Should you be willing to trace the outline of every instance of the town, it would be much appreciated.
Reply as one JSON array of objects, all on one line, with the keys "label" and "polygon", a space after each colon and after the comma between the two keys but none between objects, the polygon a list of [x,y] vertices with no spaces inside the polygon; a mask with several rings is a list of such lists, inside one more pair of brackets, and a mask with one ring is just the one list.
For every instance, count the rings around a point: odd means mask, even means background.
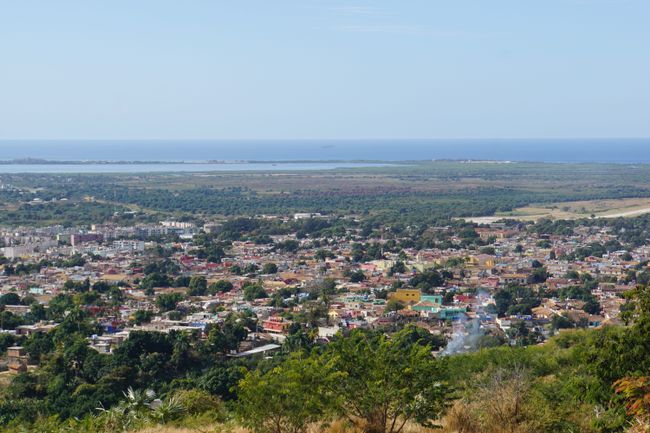
[{"label": "town", "polygon": [[75,227],[8,227],[1,229],[0,324],[1,369],[11,373],[37,368],[40,359],[33,339],[56,328],[75,307],[96,324],[96,332],[86,338],[88,346],[103,354],[112,354],[134,331],[187,332],[204,341],[231,324],[234,317],[245,325],[223,342],[223,353],[230,357],[270,356],[298,334],[317,344],[325,344],[338,333],[356,329],[377,329],[392,333],[410,323],[431,335],[436,357],[501,345],[520,346],[543,344],[550,337],[570,328],[592,328],[622,323],[619,315],[626,302],[622,294],[640,284],[650,282],[650,248],[626,243],[611,226],[584,221],[560,234],[542,228],[553,222],[528,223],[509,220],[483,225],[456,221],[443,227],[370,227],[358,216],[333,217],[308,212],[284,216],[264,216],[196,222],[171,220],[126,226],[104,223]]}]

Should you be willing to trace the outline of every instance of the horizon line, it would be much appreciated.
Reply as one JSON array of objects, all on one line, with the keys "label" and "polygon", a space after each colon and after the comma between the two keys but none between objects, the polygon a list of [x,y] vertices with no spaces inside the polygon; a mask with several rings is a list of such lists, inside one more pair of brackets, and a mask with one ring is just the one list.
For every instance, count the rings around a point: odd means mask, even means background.
[{"label": "horizon line", "polygon": [[498,140],[509,141],[524,140],[535,141],[539,140],[550,141],[599,140],[650,140],[650,134],[649,136],[619,137],[614,136],[608,137],[591,137],[587,136],[577,137],[467,137],[414,138],[404,137],[374,138],[266,138],[0,138],[0,142],[23,142],[27,141],[56,142],[66,141],[71,142],[80,142],[84,141],[101,142],[137,141],[148,142],[163,142],[186,141],[201,142],[250,141],[266,141],[270,142],[285,141],[290,141],[294,142],[303,141],[330,141],[334,142],[339,141],[394,141],[398,140],[409,141],[485,141]]}]

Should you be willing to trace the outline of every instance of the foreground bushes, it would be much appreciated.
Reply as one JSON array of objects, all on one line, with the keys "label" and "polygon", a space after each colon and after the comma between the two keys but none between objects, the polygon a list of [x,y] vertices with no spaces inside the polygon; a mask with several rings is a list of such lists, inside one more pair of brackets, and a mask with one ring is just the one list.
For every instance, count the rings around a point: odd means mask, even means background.
[{"label": "foreground bushes", "polygon": [[389,338],[380,334],[355,331],[350,336],[338,339],[328,345],[322,353],[315,351],[309,355],[299,354],[293,356],[279,366],[265,373],[257,371],[249,373],[240,384],[239,412],[241,423],[260,433],[303,433],[310,423],[342,417],[366,433],[400,433],[409,420],[427,427],[442,414],[450,394],[445,381],[444,360],[434,360],[431,355],[431,348],[420,337],[415,327],[408,327]]}]

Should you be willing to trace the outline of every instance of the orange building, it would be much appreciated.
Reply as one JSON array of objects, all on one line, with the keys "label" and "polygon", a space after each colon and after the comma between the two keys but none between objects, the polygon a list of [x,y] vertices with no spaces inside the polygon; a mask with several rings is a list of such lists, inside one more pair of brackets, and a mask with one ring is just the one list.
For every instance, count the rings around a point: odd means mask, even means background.
[{"label": "orange building", "polygon": [[262,323],[263,330],[267,332],[278,333],[285,334],[288,330],[288,329],[292,322],[284,319],[284,318],[277,316],[271,316]]}]

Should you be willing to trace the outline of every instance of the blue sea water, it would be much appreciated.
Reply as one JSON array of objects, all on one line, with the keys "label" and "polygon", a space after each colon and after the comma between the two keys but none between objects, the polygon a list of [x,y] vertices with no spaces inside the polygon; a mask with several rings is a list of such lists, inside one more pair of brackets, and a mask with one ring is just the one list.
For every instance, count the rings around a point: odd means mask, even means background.
[{"label": "blue sea water", "polygon": [[166,161],[205,161],[209,160],[230,161],[327,161],[332,160],[343,161],[362,160],[385,161],[448,159],[499,160],[521,161],[572,162],[650,163],[650,139],[569,139],[562,140],[526,139],[437,140],[209,140],[202,141],[188,140],[146,140],[99,141],[87,140],[63,141],[36,141],[0,140],[0,160],[8,160],[28,157],[55,160]]}]

